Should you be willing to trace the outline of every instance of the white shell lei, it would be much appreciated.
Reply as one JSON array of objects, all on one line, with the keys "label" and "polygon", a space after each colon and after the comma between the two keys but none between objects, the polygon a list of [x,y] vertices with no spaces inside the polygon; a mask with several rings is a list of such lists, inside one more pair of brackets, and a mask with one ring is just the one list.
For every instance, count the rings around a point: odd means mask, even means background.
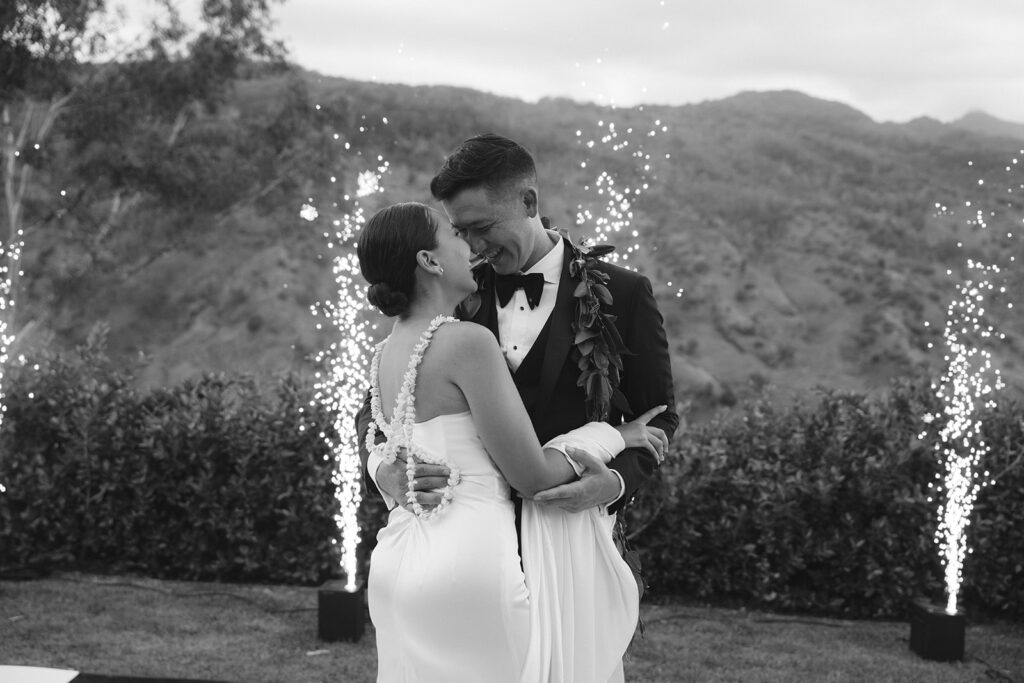
[{"label": "white shell lei", "polygon": [[[411,441],[415,416],[415,385],[418,367],[435,331],[444,323],[458,320],[452,316],[436,316],[423,333],[414,349],[397,398],[392,420],[388,422],[383,414],[378,383],[379,364],[383,348],[390,337],[377,345],[371,363],[371,382],[370,386],[372,419],[366,434],[366,445],[368,452],[378,454],[384,463],[394,463],[400,448],[405,448],[407,452],[407,471],[408,490],[406,498],[414,514],[420,519],[428,520],[441,513],[452,502],[454,489],[461,480],[460,471],[440,455],[429,454]],[[446,486],[441,492],[443,501],[432,510],[426,510],[416,501],[414,488],[415,460],[446,466],[450,472]],[[378,431],[384,435],[385,440],[378,444],[376,438]]]}]

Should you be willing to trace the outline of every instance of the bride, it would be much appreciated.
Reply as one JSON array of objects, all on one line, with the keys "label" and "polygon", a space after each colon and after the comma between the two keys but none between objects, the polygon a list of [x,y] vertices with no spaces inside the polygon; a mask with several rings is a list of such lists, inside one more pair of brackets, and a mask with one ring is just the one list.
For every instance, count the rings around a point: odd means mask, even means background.
[{"label": "bride", "polygon": [[[421,460],[446,466],[451,472],[439,506],[424,510],[411,495],[407,505],[393,508],[372,555],[367,597],[378,647],[378,681],[495,682],[622,681],[621,659],[633,635],[638,615],[638,590],[634,577],[612,543],[612,517],[597,509],[572,514],[528,501],[534,493],[573,480],[591,455],[573,446],[600,443],[601,430],[587,425],[542,449],[493,333],[484,327],[449,317],[456,305],[476,290],[468,245],[456,235],[446,217],[422,204],[406,203],[385,208],[368,221],[358,241],[358,257],[371,302],[386,315],[397,318],[390,336],[376,348],[370,377],[372,421],[366,439],[366,447],[392,463],[401,448]],[[513,490],[524,496],[520,553],[514,517]],[[605,463],[615,455],[608,447],[597,449]]]}]

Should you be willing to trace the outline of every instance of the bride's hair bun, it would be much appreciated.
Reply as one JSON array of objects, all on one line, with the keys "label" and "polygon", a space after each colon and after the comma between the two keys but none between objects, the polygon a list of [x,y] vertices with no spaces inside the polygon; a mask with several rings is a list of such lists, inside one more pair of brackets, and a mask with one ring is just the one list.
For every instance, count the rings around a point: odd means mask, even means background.
[{"label": "bride's hair bun", "polygon": [[406,313],[413,298],[416,280],[417,254],[423,250],[430,250],[437,247],[437,224],[428,206],[411,202],[393,205],[383,209],[370,218],[362,230],[357,243],[357,253],[361,272],[369,285],[367,295],[369,302],[380,309],[387,316],[400,316]]},{"label": "bride's hair bun", "polygon": [[367,297],[370,303],[380,309],[383,314],[390,317],[400,315],[407,310],[409,303],[409,299],[404,292],[393,290],[387,282],[379,282],[368,287],[367,292]]}]

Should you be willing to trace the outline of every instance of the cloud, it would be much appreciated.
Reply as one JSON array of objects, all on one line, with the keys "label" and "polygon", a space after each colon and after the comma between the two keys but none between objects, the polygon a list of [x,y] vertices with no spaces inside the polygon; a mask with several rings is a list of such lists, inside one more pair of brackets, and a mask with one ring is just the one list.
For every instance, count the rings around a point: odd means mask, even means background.
[{"label": "cloud", "polygon": [[460,85],[528,99],[556,95],[628,105],[643,101],[675,104],[724,97],[743,90],[798,89],[815,96],[846,102],[880,120],[906,120],[923,114],[949,121],[975,108],[1024,123],[1024,55],[1021,10],[1017,2],[966,3],[961,0],[858,0],[854,2],[810,2],[798,0],[525,0],[512,3],[494,0],[376,0],[358,3],[335,0],[290,0],[274,7],[279,30],[297,63],[326,74],[393,82]]}]

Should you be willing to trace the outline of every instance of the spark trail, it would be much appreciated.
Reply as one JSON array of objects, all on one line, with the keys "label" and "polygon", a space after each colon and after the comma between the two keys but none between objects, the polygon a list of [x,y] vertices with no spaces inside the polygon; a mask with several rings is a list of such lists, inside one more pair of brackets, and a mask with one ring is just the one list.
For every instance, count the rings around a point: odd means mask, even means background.
[{"label": "spark trail", "polygon": [[[24,246],[23,233],[20,229],[17,234],[17,238],[7,245],[0,243],[0,427],[7,412],[6,396],[3,390],[3,382],[8,360],[8,351],[14,340],[14,336],[8,332],[14,322],[13,318],[15,303],[13,291],[15,277],[23,275],[20,269],[20,259],[22,250]],[[5,493],[7,489],[0,480],[0,494]]]},{"label": "spark trail", "polygon": [[[943,566],[947,599],[946,612],[956,614],[965,558],[971,551],[967,539],[971,513],[981,487],[991,484],[990,473],[982,468],[990,447],[982,436],[983,412],[997,407],[993,395],[1005,386],[998,368],[993,367],[992,354],[988,349],[993,339],[1006,339],[987,318],[989,313],[996,305],[1013,309],[1013,301],[1006,301],[1005,267],[967,258],[965,278],[956,286],[956,294],[947,307],[943,334],[945,371],[931,387],[942,404],[941,412],[925,414],[924,422],[935,426],[937,433],[934,449],[942,470],[929,486],[939,503],[937,511],[938,523],[935,536]],[[979,232],[987,231],[995,213],[975,209],[974,215],[966,223]],[[951,215],[947,207],[936,205],[939,215]],[[1019,161],[1015,158],[1005,170],[1010,174]],[[1014,239],[1013,231],[1008,231],[1006,240]],[[1015,256],[1009,256],[1009,266],[1015,262]],[[971,209],[973,202],[967,201],[965,206]]]},{"label": "spark trail", "polygon": [[[384,191],[380,183],[391,165],[381,156],[377,156],[375,168],[358,173],[356,196],[343,195],[348,210],[330,222],[332,229],[323,233],[327,248],[333,253],[332,270],[337,291],[334,299],[316,303],[311,308],[312,314],[327,321],[334,331],[334,340],[316,355],[317,366],[324,369],[316,373],[314,403],[322,406],[333,419],[333,430],[320,432],[334,466],[332,476],[338,508],[334,518],[341,536],[341,566],[346,578],[346,590],[355,590],[358,584],[357,552],[360,539],[357,513],[361,502],[361,463],[358,453],[353,418],[363,402],[374,341],[372,333],[376,327],[365,315],[368,310],[355,249],[359,233],[366,220],[361,200]],[[300,210],[300,217],[311,222],[318,220],[321,214],[312,197]],[[351,143],[344,142],[345,152],[351,152]],[[317,322],[317,330],[323,329],[323,323]],[[331,184],[336,183],[338,178],[331,176]],[[331,208],[339,208],[335,201]]]}]

